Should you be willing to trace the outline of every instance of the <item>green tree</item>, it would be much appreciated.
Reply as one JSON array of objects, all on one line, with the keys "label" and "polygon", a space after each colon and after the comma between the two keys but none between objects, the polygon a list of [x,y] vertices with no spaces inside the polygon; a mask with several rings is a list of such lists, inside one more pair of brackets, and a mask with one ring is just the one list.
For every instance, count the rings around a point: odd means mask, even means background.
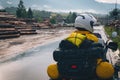
[{"label": "green tree", "polygon": [[50,23],[55,24],[56,22],[56,21],[55,17],[53,17],[50,19]]},{"label": "green tree", "polygon": [[7,12],[11,14],[16,15],[16,13],[17,7],[7,7],[5,8],[6,12]]},{"label": "green tree", "polygon": [[33,10],[32,13],[33,11],[33,15],[35,19],[39,20],[40,17],[42,21],[45,19],[46,19],[50,18],[51,12],[45,11]]},{"label": "green tree", "polygon": [[37,20],[39,22],[43,22],[43,19],[40,17],[38,17]]},{"label": "green tree", "polygon": [[66,19],[66,23],[71,23],[71,19],[72,13],[70,12]]},{"label": "green tree", "polygon": [[29,18],[33,18],[33,13],[31,9],[32,8],[29,8],[27,14],[28,19]]},{"label": "green tree", "polygon": [[4,9],[0,9],[0,12],[6,12],[6,10]]},{"label": "green tree", "polygon": [[74,23],[77,16],[75,12],[74,11],[71,17],[71,22]]},{"label": "green tree", "polygon": [[55,19],[57,24],[58,23],[63,21],[63,16],[60,14],[56,14]]},{"label": "green tree", "polygon": [[66,22],[69,23],[74,23],[75,19],[77,16],[75,12],[72,13],[70,12],[66,19]]},{"label": "green tree", "polygon": [[22,18],[26,18],[27,16],[27,14],[25,6],[23,5],[23,1],[21,0],[20,1],[18,5],[18,7],[16,13],[17,17]]},{"label": "green tree", "polygon": [[111,18],[114,18],[116,21],[118,19],[120,12],[120,10],[116,8],[114,9],[113,10],[109,12]]}]

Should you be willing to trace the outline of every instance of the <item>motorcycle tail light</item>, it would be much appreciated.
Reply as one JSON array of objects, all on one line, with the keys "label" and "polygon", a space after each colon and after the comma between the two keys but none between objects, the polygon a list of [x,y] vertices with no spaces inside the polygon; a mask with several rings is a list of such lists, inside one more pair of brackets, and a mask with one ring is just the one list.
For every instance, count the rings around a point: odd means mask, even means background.
[{"label": "motorcycle tail light", "polygon": [[72,70],[73,69],[76,69],[78,67],[75,65],[71,65]]}]

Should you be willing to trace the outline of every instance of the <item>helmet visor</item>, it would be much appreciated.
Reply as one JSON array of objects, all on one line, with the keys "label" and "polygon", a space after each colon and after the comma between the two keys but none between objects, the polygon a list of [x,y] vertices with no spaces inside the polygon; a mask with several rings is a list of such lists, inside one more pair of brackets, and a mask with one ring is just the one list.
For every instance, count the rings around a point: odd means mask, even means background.
[{"label": "helmet visor", "polygon": [[93,29],[94,22],[92,21],[90,21],[90,25]]}]

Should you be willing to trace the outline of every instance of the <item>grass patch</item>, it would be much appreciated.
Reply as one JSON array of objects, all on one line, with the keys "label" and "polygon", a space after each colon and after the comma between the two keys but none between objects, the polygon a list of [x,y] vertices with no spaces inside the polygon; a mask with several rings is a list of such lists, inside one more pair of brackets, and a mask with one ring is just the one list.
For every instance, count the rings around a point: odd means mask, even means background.
[{"label": "grass patch", "polygon": [[118,43],[118,47],[120,50],[120,30],[118,31],[116,32],[118,32],[118,36],[116,38],[112,38],[111,34],[112,34],[113,31],[117,31],[113,28],[115,27],[109,26],[105,26],[105,30],[106,32],[113,41]]}]

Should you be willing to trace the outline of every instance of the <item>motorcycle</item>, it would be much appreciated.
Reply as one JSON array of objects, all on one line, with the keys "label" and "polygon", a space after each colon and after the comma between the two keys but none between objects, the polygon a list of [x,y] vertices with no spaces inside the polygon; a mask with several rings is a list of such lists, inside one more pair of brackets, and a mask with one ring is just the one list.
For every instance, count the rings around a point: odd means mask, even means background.
[{"label": "motorcycle", "polygon": [[94,44],[92,48],[88,49],[84,50],[86,49],[73,49],[75,50],[71,49],[67,50],[56,49],[53,53],[53,57],[56,62],[58,63],[54,64],[51,64],[53,65],[48,66],[47,72],[50,78],[52,78],[49,80],[119,80],[118,75],[118,71],[120,71],[120,67],[118,65],[112,66],[114,65],[110,64],[106,57],[106,52],[107,54],[108,49],[110,49],[114,51],[117,50],[118,45],[116,44],[118,43],[112,42],[108,42],[110,43],[106,43],[104,47],[100,44]]}]

